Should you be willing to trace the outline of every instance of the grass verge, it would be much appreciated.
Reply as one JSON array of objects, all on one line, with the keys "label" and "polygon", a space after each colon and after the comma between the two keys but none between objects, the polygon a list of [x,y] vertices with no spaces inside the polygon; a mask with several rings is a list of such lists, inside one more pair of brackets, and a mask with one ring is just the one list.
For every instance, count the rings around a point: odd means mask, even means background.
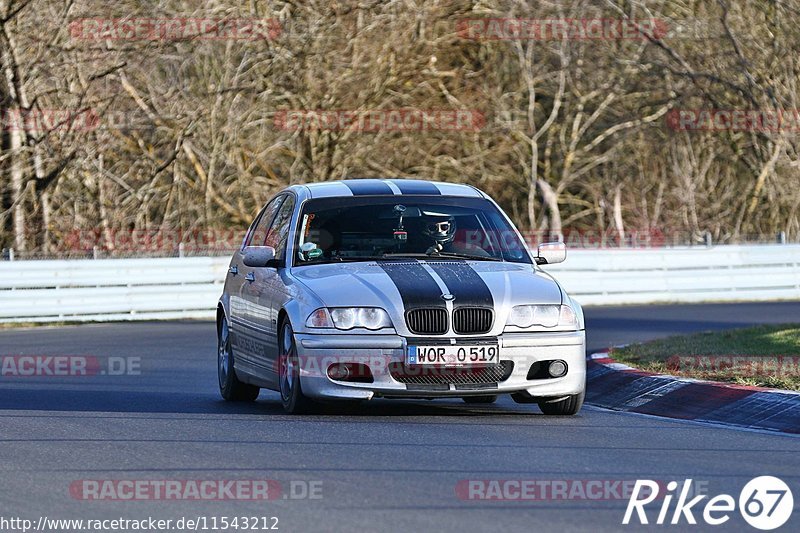
[{"label": "grass verge", "polygon": [[84,324],[86,322],[74,321],[60,321],[58,322],[16,322],[0,323],[0,330],[13,329],[33,328],[38,327],[44,328],[47,327],[57,327]]},{"label": "grass verge", "polygon": [[643,370],[699,379],[719,381],[800,391],[800,324],[784,324],[759,326],[718,332],[708,332],[671,337],[615,349],[612,356],[615,360]]}]

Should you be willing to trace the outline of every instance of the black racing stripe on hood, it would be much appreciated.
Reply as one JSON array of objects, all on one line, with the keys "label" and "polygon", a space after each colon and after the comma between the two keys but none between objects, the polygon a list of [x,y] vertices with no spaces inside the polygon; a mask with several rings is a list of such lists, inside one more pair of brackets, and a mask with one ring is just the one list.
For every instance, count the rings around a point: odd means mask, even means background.
[{"label": "black racing stripe on hood", "polygon": [[419,262],[378,262],[381,268],[387,273],[398,290],[402,299],[405,311],[417,308],[446,308],[446,304],[441,298],[441,289],[430,273]]},{"label": "black racing stripe on hood", "polygon": [[453,302],[455,307],[494,307],[494,301],[491,291],[479,274],[467,263],[459,261],[444,261],[440,262],[431,262],[427,263],[442,280],[450,292],[455,298]]}]

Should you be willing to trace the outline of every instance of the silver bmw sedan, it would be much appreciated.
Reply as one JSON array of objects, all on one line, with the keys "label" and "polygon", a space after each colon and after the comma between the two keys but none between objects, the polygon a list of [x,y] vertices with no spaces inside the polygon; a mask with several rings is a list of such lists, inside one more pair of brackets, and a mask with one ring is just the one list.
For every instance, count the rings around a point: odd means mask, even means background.
[{"label": "silver bmw sedan", "polygon": [[490,197],[472,186],[407,179],[361,179],[290,186],[272,198],[256,217],[232,259],[217,311],[219,388],[224,400],[255,401],[262,387],[279,392],[286,412],[307,413],[325,401],[361,401],[376,398],[461,398],[468,403],[493,403],[500,394],[510,394],[517,403],[536,403],[546,415],[574,415],[582,406],[585,388],[585,329],[582,309],[540,265],[562,262],[567,255],[563,243],[543,243],[533,255],[508,217]]}]

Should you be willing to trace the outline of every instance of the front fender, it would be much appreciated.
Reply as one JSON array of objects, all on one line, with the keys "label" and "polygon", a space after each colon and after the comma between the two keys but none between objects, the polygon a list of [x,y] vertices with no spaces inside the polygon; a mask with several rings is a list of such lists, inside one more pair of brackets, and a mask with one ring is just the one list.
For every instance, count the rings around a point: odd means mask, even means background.
[{"label": "front fender", "polygon": [[314,310],[308,310],[306,305],[303,305],[296,300],[288,300],[284,305],[282,309],[283,313],[288,317],[294,331],[298,333],[304,333],[306,328],[305,325],[307,317]]}]

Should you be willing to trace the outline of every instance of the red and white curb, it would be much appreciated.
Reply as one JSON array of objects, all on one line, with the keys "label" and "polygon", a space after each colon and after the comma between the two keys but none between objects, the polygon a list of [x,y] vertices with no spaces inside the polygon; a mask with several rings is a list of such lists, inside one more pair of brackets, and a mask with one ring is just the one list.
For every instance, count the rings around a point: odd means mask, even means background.
[{"label": "red and white curb", "polygon": [[614,361],[609,351],[591,354],[587,361],[587,386],[586,401],[594,405],[610,409],[686,420],[690,420],[787,433],[800,434],[800,393],[795,392],[691,379],[646,372]]}]

